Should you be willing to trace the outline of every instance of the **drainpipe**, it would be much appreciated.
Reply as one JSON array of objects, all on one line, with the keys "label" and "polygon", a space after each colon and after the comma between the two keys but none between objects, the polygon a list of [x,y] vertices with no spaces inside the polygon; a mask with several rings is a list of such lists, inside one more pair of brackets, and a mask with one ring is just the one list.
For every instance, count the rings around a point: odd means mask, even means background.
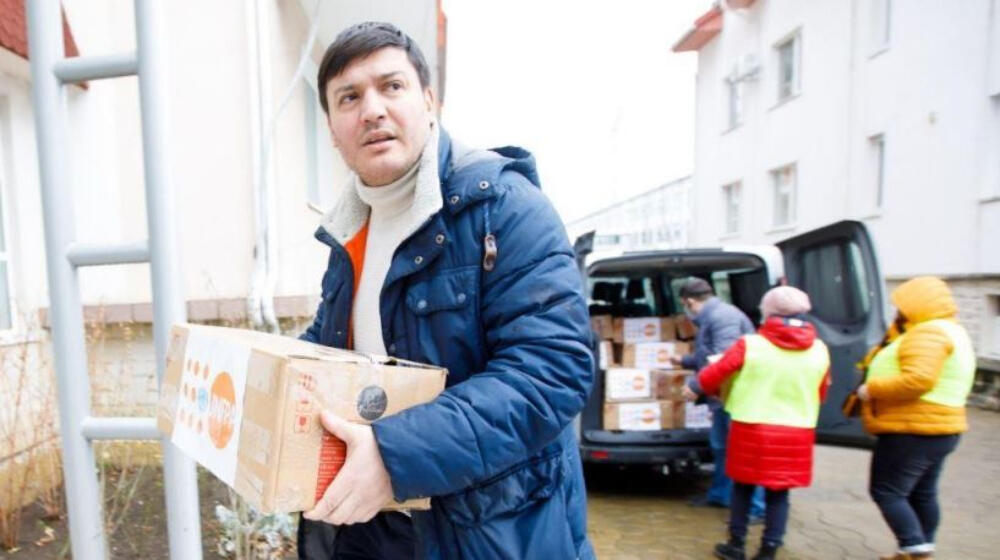
[{"label": "drainpipe", "polygon": [[250,40],[251,59],[257,62],[251,69],[251,139],[253,147],[253,185],[255,208],[255,227],[256,235],[253,272],[247,306],[248,316],[255,328],[263,327],[276,334],[280,330],[274,307],[274,296],[277,284],[278,246],[276,239],[278,216],[273,186],[277,180],[271,166],[271,150],[278,120],[302,80],[318,32],[320,12],[323,0],[317,0],[310,19],[311,26],[302,50],[296,71],[285,91],[278,106],[270,116],[265,118],[273,104],[270,94],[270,42],[264,14],[268,6],[265,0],[255,0],[251,6],[252,16],[248,18],[248,36]]},{"label": "drainpipe", "polygon": [[267,274],[268,244],[267,213],[267,191],[264,168],[265,156],[263,152],[264,134],[263,124],[266,108],[270,106],[269,86],[270,80],[270,53],[267,40],[263,40],[264,26],[262,19],[263,6],[259,0],[248,4],[247,31],[248,42],[250,115],[251,167],[254,214],[255,241],[253,253],[253,266],[247,303],[247,316],[254,329],[265,326],[263,303]]}]

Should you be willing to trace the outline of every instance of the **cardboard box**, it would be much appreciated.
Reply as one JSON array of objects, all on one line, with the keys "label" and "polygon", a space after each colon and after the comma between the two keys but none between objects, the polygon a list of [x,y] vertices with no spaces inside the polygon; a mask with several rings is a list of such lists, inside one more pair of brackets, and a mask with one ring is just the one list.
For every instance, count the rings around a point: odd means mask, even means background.
[{"label": "cardboard box", "polygon": [[693,372],[686,370],[656,370],[652,372],[655,389],[654,398],[661,400],[672,400],[679,401],[683,400],[683,389],[686,384],[689,377]]},{"label": "cardboard box", "polygon": [[591,325],[597,339],[600,340],[609,340],[613,338],[614,334],[614,318],[610,315],[596,315],[591,317]]},{"label": "cardboard box", "polygon": [[674,320],[677,332],[677,338],[681,340],[692,340],[696,337],[697,327],[686,314],[681,314],[674,316]]},{"label": "cardboard box", "polygon": [[617,402],[644,399],[679,400],[683,386],[691,372],[684,370],[654,370],[638,368],[609,368],[605,373],[605,402]]},{"label": "cardboard box", "polygon": [[[157,414],[158,426],[168,440],[221,479],[257,509],[265,513],[311,510],[347,458],[345,444],[325,431],[319,423],[319,412],[327,409],[349,421],[366,424],[409,407],[433,400],[444,388],[447,370],[409,362],[338,350],[291,338],[238,329],[182,324],[173,327]],[[385,509],[430,509],[429,498],[385,505]]]},{"label": "cardboard box", "polygon": [[624,344],[621,363],[622,367],[657,369],[675,369],[670,357],[680,357],[690,352],[690,344],[683,342],[671,341],[669,342],[653,342],[630,344]]},{"label": "cardboard box", "polygon": [[603,414],[603,426],[605,430],[627,430],[640,431],[674,429],[683,427],[684,423],[685,403],[674,401],[665,401],[648,400],[641,401],[614,403],[605,403]]},{"label": "cardboard box", "polygon": [[652,382],[650,370],[633,368],[610,368],[606,370],[604,380],[606,402],[641,399],[646,399],[652,397]]},{"label": "cardboard box", "polygon": [[689,402],[685,404],[684,428],[692,429],[707,429],[711,427],[712,419],[709,407],[705,404],[696,404]]},{"label": "cardboard box", "polygon": [[604,340],[599,343],[598,352],[599,370],[606,370],[611,367],[618,366],[615,355],[612,341]]},{"label": "cardboard box", "polygon": [[645,317],[641,318],[614,318],[614,343],[633,343],[670,341],[676,339],[676,328],[673,317]]}]

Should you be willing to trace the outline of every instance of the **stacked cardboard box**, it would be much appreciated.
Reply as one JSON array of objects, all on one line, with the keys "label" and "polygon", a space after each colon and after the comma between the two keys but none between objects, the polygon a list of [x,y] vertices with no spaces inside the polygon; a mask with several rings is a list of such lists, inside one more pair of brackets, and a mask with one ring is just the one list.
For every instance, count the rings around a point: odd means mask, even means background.
[{"label": "stacked cardboard box", "polygon": [[661,430],[684,428],[685,414],[685,403],[681,401],[662,401],[648,400],[644,401],[613,403],[605,403],[603,419],[605,430],[626,430],[630,431]]},{"label": "stacked cardboard box", "polygon": [[639,368],[609,368],[605,374],[604,430],[654,430],[684,428],[685,409],[682,397],[682,389],[690,372],[682,370],[663,370]]},{"label": "stacked cardboard box", "polygon": [[650,342],[628,343],[622,345],[621,364],[625,367],[656,369],[674,369],[672,358],[679,358],[690,352],[690,345],[684,342],[671,341],[669,342]]},{"label": "stacked cardboard box", "polygon": [[598,355],[599,367],[604,373],[604,399],[603,424],[605,430],[663,430],[703,426],[707,411],[684,402],[681,390],[692,372],[676,368],[672,359],[690,353],[691,345],[686,340],[694,337],[694,326],[686,316],[625,318],[608,315],[597,315],[591,318],[593,331],[598,339]]},{"label": "stacked cardboard box", "polygon": [[684,314],[680,314],[673,317],[677,332],[677,338],[680,340],[692,340],[696,337],[697,328],[691,319]]}]

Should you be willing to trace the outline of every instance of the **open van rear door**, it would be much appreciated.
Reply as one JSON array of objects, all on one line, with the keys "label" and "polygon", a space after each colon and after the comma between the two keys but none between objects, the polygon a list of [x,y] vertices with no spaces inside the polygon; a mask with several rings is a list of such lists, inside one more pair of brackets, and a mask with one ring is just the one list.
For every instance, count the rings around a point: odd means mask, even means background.
[{"label": "open van rear door", "polygon": [[812,302],[809,318],[815,325],[819,336],[830,348],[832,385],[821,409],[816,437],[820,442],[852,446],[871,446],[874,440],[864,433],[859,419],[848,419],[841,413],[841,406],[847,394],[858,385],[860,374],[855,366],[871,347],[880,342],[886,327],[884,284],[873,243],[865,225],[856,221],[843,221],[784,240],[776,245],[782,250],[788,283],[807,292]]}]

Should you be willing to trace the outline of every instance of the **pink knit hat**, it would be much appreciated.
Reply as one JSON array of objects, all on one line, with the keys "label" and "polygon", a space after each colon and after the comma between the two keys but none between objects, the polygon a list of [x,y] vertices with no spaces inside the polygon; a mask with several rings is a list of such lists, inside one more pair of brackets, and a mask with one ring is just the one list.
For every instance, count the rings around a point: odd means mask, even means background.
[{"label": "pink knit hat", "polygon": [[811,308],[811,304],[809,296],[804,292],[796,288],[789,286],[779,286],[772,289],[765,293],[762,299],[759,307],[762,314],[765,318],[776,315],[779,316],[792,316],[807,313]]}]

